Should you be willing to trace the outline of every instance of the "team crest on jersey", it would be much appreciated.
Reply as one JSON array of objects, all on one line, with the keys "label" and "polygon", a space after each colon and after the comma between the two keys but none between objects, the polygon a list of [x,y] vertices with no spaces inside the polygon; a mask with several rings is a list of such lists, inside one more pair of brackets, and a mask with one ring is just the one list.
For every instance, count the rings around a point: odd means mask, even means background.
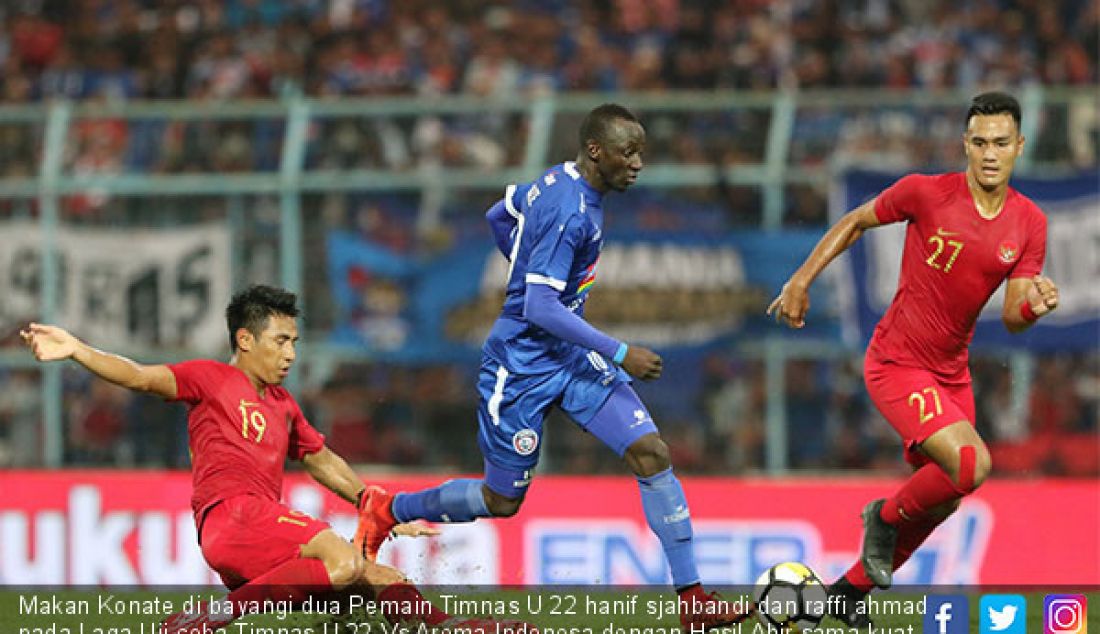
[{"label": "team crest on jersey", "polygon": [[514,434],[513,439],[513,446],[517,453],[524,456],[532,454],[537,449],[539,441],[538,435],[533,429],[522,429]]},{"label": "team crest on jersey", "polygon": [[1007,240],[1001,242],[998,248],[998,256],[1001,261],[1006,264],[1010,264],[1016,260],[1019,254],[1019,248],[1014,242]]}]

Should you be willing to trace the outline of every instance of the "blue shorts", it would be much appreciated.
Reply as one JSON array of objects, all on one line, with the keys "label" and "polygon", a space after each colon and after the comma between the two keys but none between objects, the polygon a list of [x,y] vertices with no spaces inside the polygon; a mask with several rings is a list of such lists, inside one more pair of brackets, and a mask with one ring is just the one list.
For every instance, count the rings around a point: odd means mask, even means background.
[{"label": "blue shorts", "polygon": [[[479,374],[479,445],[485,459],[486,481],[491,489],[510,498],[521,497],[530,481],[530,471],[537,464],[541,447],[543,422],[551,406],[556,405],[579,426],[597,436],[621,456],[635,439],[657,430],[651,418],[629,384],[631,380],[626,372],[595,351],[579,355],[560,370],[542,374],[513,374],[490,357],[484,357]],[[599,430],[588,428],[613,393],[621,393],[623,405],[617,408],[612,422],[598,420]],[[621,409],[630,409],[629,417],[619,414]]]}]

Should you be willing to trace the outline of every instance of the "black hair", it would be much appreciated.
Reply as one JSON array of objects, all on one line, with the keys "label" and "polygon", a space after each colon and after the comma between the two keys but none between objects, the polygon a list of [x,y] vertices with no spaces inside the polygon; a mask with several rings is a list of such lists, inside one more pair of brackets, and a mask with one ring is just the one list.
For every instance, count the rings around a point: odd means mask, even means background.
[{"label": "black hair", "polygon": [[595,108],[587,114],[579,130],[579,142],[582,150],[587,147],[589,140],[594,140],[600,143],[604,142],[611,124],[614,120],[622,120],[639,123],[638,118],[628,109],[618,104],[606,103]]},{"label": "black hair", "polygon": [[1015,122],[1018,132],[1021,124],[1021,108],[1016,98],[1004,92],[993,91],[984,93],[974,97],[968,110],[966,120],[967,126],[973,116],[980,115],[1010,114]]},{"label": "black hair", "polygon": [[266,326],[270,317],[274,315],[297,317],[299,313],[296,303],[297,298],[295,294],[284,289],[265,285],[254,285],[234,295],[226,310],[226,318],[232,350],[237,351],[235,333],[243,326],[257,338]]}]

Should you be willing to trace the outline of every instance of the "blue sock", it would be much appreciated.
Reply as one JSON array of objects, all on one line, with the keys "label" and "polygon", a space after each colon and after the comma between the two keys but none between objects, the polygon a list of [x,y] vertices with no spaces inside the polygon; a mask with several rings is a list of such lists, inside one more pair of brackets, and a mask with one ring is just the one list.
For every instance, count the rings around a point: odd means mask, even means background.
[{"label": "blue sock", "polygon": [[685,496],[680,482],[670,468],[650,477],[638,477],[642,502],[648,524],[661,543],[670,567],[674,587],[678,589],[700,582],[699,576],[694,556],[692,525]]},{"label": "blue sock", "polygon": [[399,523],[422,519],[434,522],[469,522],[479,517],[488,517],[490,514],[485,502],[481,489],[483,481],[479,479],[457,479],[448,481],[436,487],[412,493],[397,493],[392,503],[392,512]]}]

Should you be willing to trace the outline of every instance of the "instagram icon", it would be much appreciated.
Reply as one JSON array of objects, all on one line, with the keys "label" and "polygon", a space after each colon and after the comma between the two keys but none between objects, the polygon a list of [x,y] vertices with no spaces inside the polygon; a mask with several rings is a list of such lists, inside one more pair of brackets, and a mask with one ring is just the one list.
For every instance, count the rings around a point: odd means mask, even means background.
[{"label": "instagram icon", "polygon": [[1087,601],[1084,595],[1056,594],[1044,596],[1044,634],[1087,634]]}]

